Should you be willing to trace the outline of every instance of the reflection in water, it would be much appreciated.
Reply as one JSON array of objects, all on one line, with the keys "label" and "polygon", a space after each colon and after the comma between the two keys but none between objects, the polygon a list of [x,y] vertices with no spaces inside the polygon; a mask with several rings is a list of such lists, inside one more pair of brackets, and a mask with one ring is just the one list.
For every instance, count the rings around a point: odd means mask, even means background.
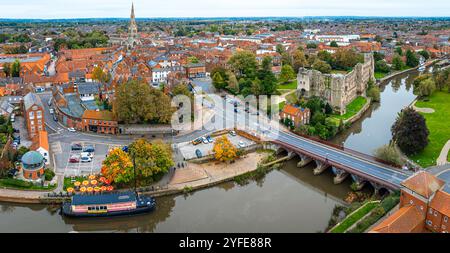
[{"label": "reflection in water", "polygon": [[[56,206],[32,205],[13,205],[0,203],[0,232],[68,232],[73,230],[81,232],[312,232],[323,231],[326,227],[333,208],[336,204],[341,204],[350,189],[351,180],[349,178],[339,185],[333,185],[333,175],[329,170],[318,176],[313,176],[313,164],[301,169],[296,167],[298,160],[294,159],[285,163],[281,170],[272,171],[264,179],[241,186],[230,183],[224,183],[212,188],[201,190],[185,196],[183,195],[157,198],[157,210],[150,214],[128,217],[96,219],[77,219],[61,218]],[[393,79],[382,87],[381,103],[373,104],[360,120],[335,138],[334,142],[371,155],[373,150],[389,142],[391,138],[391,127],[398,112],[413,101],[415,97],[412,93],[411,84],[417,73],[409,73]],[[364,190],[370,192],[370,187]]]},{"label": "reflection in water", "polygon": [[333,142],[372,156],[374,151],[381,146],[389,143],[391,139],[391,127],[395,121],[397,114],[405,107],[411,104],[415,97],[411,88],[413,80],[417,76],[417,72],[414,72],[398,76],[392,79],[386,84],[381,86],[381,102],[373,104],[360,120],[356,122],[347,130],[337,135]]}]

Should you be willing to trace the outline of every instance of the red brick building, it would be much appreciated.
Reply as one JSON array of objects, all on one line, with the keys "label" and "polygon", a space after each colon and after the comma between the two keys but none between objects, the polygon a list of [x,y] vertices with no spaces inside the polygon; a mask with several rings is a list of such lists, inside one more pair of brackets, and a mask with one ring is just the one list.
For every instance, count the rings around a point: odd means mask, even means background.
[{"label": "red brick building", "polygon": [[403,182],[402,184],[399,208],[395,213],[388,217],[370,231],[376,233],[416,233],[430,232],[449,233],[450,201],[450,194],[445,189],[445,182],[424,170],[415,174]]},{"label": "red brick building", "polygon": [[113,113],[109,111],[102,111],[86,110],[83,114],[81,122],[82,130],[88,132],[88,131],[97,133],[110,134],[114,134],[118,133],[118,122],[114,118]]},{"label": "red brick building", "polygon": [[286,104],[280,113],[280,118],[283,120],[287,119],[291,120],[294,124],[295,127],[299,127],[301,125],[309,124],[311,114],[309,109],[307,108],[301,108],[288,104]]},{"label": "red brick building", "polygon": [[31,140],[40,133],[38,132],[45,130],[44,107],[39,97],[31,92],[24,96],[23,103],[24,118],[25,118],[29,136]]},{"label": "red brick building", "polygon": [[206,75],[206,69],[205,64],[201,63],[191,63],[184,66],[187,78],[192,78],[205,77]]}]

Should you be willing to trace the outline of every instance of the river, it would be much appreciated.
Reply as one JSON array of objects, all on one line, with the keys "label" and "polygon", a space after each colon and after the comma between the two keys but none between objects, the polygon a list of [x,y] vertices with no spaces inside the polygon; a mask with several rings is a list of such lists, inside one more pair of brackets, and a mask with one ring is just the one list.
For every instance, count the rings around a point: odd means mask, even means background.
[{"label": "river", "polygon": [[[232,182],[222,184],[211,188],[198,191],[191,194],[157,198],[157,209],[154,213],[133,217],[79,220],[62,218],[55,207],[40,205],[16,205],[0,203],[0,232],[68,232],[72,231],[83,232],[314,232],[323,231],[327,226],[333,207],[338,204],[343,204],[343,199],[348,193],[351,182],[349,178],[340,185],[333,185],[333,175],[328,171],[319,176],[313,176],[312,165],[300,169],[296,167],[297,160],[293,159],[283,165],[281,169],[270,172],[263,180],[240,186]],[[367,154],[371,155],[375,149],[390,142],[391,136],[390,128],[400,110],[411,103],[416,98],[412,93],[412,82],[419,72],[413,72],[396,77],[382,86],[381,103],[372,105],[359,121],[335,138],[334,142]]]}]

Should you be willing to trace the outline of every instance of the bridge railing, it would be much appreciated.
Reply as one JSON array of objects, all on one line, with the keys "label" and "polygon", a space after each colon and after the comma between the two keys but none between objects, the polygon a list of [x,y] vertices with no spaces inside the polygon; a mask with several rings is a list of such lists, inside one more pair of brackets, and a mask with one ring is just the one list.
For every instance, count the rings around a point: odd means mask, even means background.
[{"label": "bridge railing", "polygon": [[400,169],[402,167],[398,165],[384,160],[352,149],[344,147],[340,145],[314,137],[306,135],[301,133],[293,132],[295,134],[304,138],[332,147],[343,151],[363,158],[367,160],[379,163]]}]

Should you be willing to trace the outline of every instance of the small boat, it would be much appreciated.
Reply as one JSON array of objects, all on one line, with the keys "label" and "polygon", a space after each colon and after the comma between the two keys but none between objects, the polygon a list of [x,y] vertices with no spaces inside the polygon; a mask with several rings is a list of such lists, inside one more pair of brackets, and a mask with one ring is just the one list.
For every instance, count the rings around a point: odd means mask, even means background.
[{"label": "small boat", "polygon": [[134,192],[128,191],[126,192],[111,193],[88,195],[79,194],[72,196],[71,201],[64,202],[61,208],[61,214],[70,217],[102,217],[119,216],[132,215],[152,212],[156,206],[156,202],[153,197],[141,196]]}]

